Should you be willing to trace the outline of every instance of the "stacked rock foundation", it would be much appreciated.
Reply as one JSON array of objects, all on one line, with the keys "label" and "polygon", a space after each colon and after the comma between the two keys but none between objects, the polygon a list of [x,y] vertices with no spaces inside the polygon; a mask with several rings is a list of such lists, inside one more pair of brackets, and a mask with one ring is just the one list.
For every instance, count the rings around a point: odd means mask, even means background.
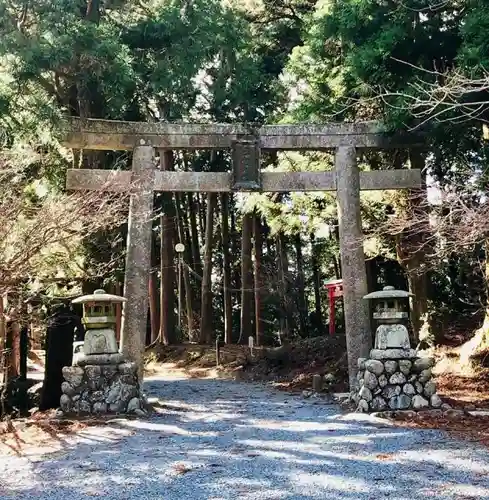
[{"label": "stacked rock foundation", "polygon": [[144,414],[144,407],[137,376],[137,367],[135,363],[124,362],[117,365],[97,365],[71,366],[63,368],[63,376],[65,380],[62,385],[62,394],[60,402],[60,407],[64,414],[75,414],[132,413],[140,415]]},{"label": "stacked rock foundation", "polygon": [[433,359],[426,357],[418,357],[416,351],[411,349],[395,349],[379,350],[375,349],[371,351],[369,360],[361,357],[358,361],[358,390],[353,392],[352,398],[357,406],[357,411],[366,412],[389,410],[420,410],[433,408],[437,409],[442,406],[442,402],[436,391],[436,385],[432,376]]}]

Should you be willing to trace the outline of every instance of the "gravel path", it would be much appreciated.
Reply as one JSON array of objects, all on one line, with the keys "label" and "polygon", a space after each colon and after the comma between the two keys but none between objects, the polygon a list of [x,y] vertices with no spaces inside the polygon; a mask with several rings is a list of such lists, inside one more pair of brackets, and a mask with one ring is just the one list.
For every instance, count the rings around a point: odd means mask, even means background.
[{"label": "gravel path", "polygon": [[261,386],[220,380],[175,380],[151,379],[146,382],[147,396],[160,398],[159,414],[145,420],[116,420],[109,426],[88,428],[78,437],[67,442],[65,451],[48,456],[0,457],[0,498],[68,499],[73,500],[102,496],[108,500],[141,499],[199,500],[304,499],[450,499],[489,498],[489,451],[471,443],[457,441],[435,431],[410,430],[391,426],[368,416],[340,414],[337,407],[313,400],[276,392]]}]

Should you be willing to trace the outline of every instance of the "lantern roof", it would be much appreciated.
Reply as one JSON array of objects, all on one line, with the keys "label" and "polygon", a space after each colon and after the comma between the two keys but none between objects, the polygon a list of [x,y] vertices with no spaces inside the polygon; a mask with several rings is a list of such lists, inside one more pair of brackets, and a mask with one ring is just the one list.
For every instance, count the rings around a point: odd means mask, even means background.
[{"label": "lantern roof", "polygon": [[97,289],[92,294],[81,296],[71,301],[74,304],[80,304],[92,302],[122,303],[127,301],[127,299],[118,295],[108,294],[102,289]]},{"label": "lantern roof", "polygon": [[367,300],[374,299],[383,299],[404,298],[408,298],[414,296],[413,294],[407,291],[401,290],[397,290],[392,286],[384,286],[383,290],[370,293],[362,297]]}]

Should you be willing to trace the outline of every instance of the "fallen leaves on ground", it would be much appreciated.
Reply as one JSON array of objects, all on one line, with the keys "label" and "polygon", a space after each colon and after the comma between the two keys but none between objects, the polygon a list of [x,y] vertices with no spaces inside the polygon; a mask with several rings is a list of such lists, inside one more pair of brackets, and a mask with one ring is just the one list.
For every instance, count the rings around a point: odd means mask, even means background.
[{"label": "fallen leaves on ground", "polygon": [[435,429],[448,432],[458,438],[481,443],[486,446],[489,446],[489,417],[483,416],[474,416],[467,414],[461,416],[429,415],[420,412],[417,416],[411,419],[406,419],[398,420],[394,418],[400,425],[412,428]]},{"label": "fallen leaves on ground", "polygon": [[181,463],[178,463],[173,466],[174,471],[178,474],[181,475],[185,474],[191,471],[192,471],[192,469],[186,465]]},{"label": "fallen leaves on ground", "polygon": [[96,425],[103,425],[107,419],[95,418],[65,419],[59,419],[55,417],[56,410],[50,410],[43,412],[36,412],[30,418],[6,419],[0,422],[0,453],[22,456],[37,451],[50,452],[57,451],[63,447],[67,436],[81,431],[89,426]]}]

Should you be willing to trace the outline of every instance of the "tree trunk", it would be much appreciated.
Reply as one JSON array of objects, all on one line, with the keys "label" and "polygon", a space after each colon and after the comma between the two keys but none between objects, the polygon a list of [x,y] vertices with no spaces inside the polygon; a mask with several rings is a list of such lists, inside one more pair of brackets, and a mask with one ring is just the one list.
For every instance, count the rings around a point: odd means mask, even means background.
[{"label": "tree trunk", "polygon": [[212,285],[211,281],[212,275],[212,258],[213,236],[213,216],[217,199],[215,193],[208,193],[207,198],[206,231],[205,237],[204,266],[202,282],[201,303],[201,318],[200,339],[201,343],[210,343],[212,340]]},{"label": "tree trunk", "polygon": [[474,337],[473,337],[460,348],[460,361],[462,365],[482,365],[487,367],[488,363],[489,341],[489,239],[485,239],[485,272],[486,298],[485,313],[482,325],[475,333]]},{"label": "tree trunk", "polygon": [[229,225],[229,195],[224,193],[221,196],[221,226],[222,244],[223,266],[223,297],[224,319],[224,341],[227,345],[233,342],[232,327],[232,307],[231,284],[230,250]]},{"label": "tree trunk", "polygon": [[236,290],[241,290],[241,276],[239,267],[236,262],[239,256],[239,251],[238,236],[239,236],[237,228],[236,217],[236,213],[233,194],[231,194],[229,198],[229,208],[231,224],[230,238],[231,256],[232,260],[234,256],[234,260],[231,261],[232,269],[232,287]]},{"label": "tree trunk", "polygon": [[315,307],[315,326],[319,332],[323,332],[322,304],[321,303],[321,283],[319,263],[318,254],[318,249],[315,238],[314,234],[310,234],[311,248],[311,258],[312,262],[313,282],[314,289]]},{"label": "tree trunk", "polygon": [[252,256],[252,237],[253,223],[251,214],[244,214],[242,222],[242,237],[241,260],[241,307],[240,330],[239,343],[243,343],[247,342],[248,338],[252,333],[252,313],[253,291]]},{"label": "tree trunk", "polygon": [[281,345],[290,341],[292,327],[291,322],[289,300],[288,294],[289,290],[289,277],[288,262],[285,237],[283,232],[278,233],[276,238],[277,242],[277,249],[279,273],[279,287],[278,285],[280,300],[280,339]]},{"label": "tree trunk", "polygon": [[[161,238],[160,242],[161,264],[160,309],[160,341],[166,345],[174,343],[176,339],[175,332],[175,280],[174,257],[174,247],[173,243],[174,239],[175,221],[174,206],[171,193],[162,193],[162,212],[160,216],[160,224]],[[161,171],[169,171],[173,170],[173,151],[162,151],[160,158]]]},{"label": "tree trunk", "polygon": [[297,268],[298,300],[298,308],[301,336],[309,336],[307,321],[308,309],[305,294],[305,285],[304,268],[302,250],[302,242],[300,232],[294,238],[294,244],[295,244]]},{"label": "tree trunk", "polygon": [[[183,215],[185,214],[185,207],[181,207],[184,200],[180,195],[175,194],[175,203],[177,219],[179,242],[183,244],[186,250],[179,257],[182,261],[178,264],[182,266],[181,270],[183,277],[186,313],[186,323],[188,339],[190,341],[194,340],[194,327],[193,292],[188,268],[185,263],[191,253],[189,248],[191,244],[189,233],[186,229],[185,219]],[[182,289],[180,293],[184,293]]]},{"label": "tree trunk", "polygon": [[149,282],[149,305],[150,311],[151,333],[151,344],[157,340],[158,336],[160,321],[159,313],[158,308],[158,299],[157,301],[158,293],[158,282],[156,272],[152,271],[150,275]]},{"label": "tree trunk", "polygon": [[253,217],[253,219],[254,253],[255,251],[254,268],[254,286],[255,308],[255,343],[258,347],[263,344],[263,334],[264,332],[262,318],[262,290],[263,282],[261,265],[262,267],[263,240],[262,235],[262,227],[260,217],[256,211]]},{"label": "tree trunk", "polygon": [[201,237],[201,245],[203,246],[205,245],[206,217],[205,195],[203,194],[197,194],[197,201],[198,211],[199,217],[198,217],[200,233]]},{"label": "tree trunk", "polygon": [[[413,329],[413,341],[416,346],[420,339],[420,332],[424,330],[426,336],[430,331],[430,327],[428,315],[428,284],[426,271],[424,270],[425,252],[425,244],[427,235],[428,227],[424,231],[420,231],[407,237],[400,236],[397,242],[397,254],[400,264],[405,268],[407,275],[409,290],[416,298],[412,300],[411,309],[411,321]],[[424,211],[427,205],[426,182],[426,178],[424,173],[424,155],[413,149],[410,153],[410,167],[420,169],[423,174],[422,179],[422,188],[415,193],[409,191],[407,195],[411,198],[408,201],[408,210],[416,220],[422,220],[426,219],[425,214],[419,214],[420,211]]]},{"label": "tree trunk", "polygon": [[191,266],[199,276],[202,276],[202,265],[200,251],[200,244],[198,231],[197,220],[196,216],[199,216],[198,204],[193,194],[188,192],[188,211],[190,223],[191,245],[192,257],[193,261]]}]

